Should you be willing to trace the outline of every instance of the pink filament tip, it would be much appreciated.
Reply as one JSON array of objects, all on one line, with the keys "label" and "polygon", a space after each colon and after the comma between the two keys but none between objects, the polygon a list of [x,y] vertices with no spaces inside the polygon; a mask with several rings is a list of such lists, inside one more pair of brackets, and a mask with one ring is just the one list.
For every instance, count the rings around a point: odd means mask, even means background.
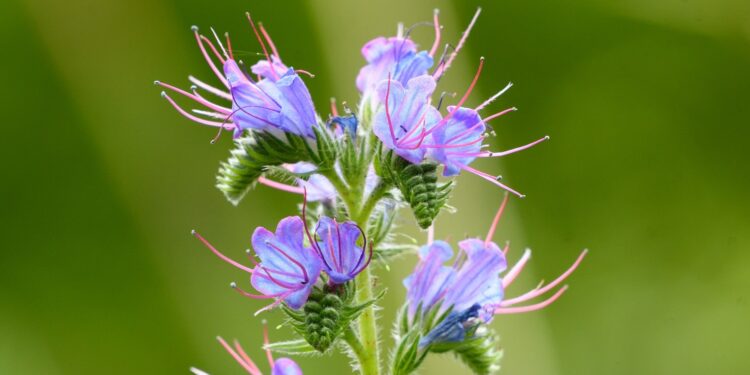
[{"label": "pink filament tip", "polygon": [[239,263],[226,256],[218,250],[205,239],[197,232],[193,229],[192,234],[197,238],[210,250],[217,256],[221,259],[230,264],[244,271],[253,274],[254,270]]},{"label": "pink filament tip", "polygon": [[435,54],[439,46],[441,38],[441,27],[439,23],[439,10],[435,8],[433,18],[435,38],[434,42],[429,52],[429,57],[434,57]]},{"label": "pink filament tip", "polygon": [[508,201],[509,197],[508,193],[506,192],[503,199],[501,204],[493,220],[490,228],[487,234],[485,241],[485,246],[487,246],[491,241],[497,227],[497,225],[502,215]]}]

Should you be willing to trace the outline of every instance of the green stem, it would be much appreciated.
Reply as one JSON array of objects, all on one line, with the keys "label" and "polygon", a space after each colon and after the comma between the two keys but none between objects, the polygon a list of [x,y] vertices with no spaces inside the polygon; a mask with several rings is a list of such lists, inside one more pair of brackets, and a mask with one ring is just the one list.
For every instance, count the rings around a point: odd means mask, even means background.
[{"label": "green stem", "polygon": [[[376,375],[380,374],[380,366],[379,349],[377,333],[377,324],[374,310],[374,306],[368,306],[358,318],[359,334],[363,348],[362,356],[359,356],[361,371],[362,375]],[[373,296],[371,274],[371,267],[368,267],[357,276],[357,299],[358,303],[362,303],[371,300]]]},{"label": "green stem", "polygon": [[344,340],[350,347],[357,358],[361,365],[366,361],[367,355],[366,349],[365,349],[354,330],[349,326],[344,332]]},{"label": "green stem", "polygon": [[[380,375],[380,352],[378,343],[377,326],[374,307],[369,305],[361,314],[357,320],[358,324],[358,340],[353,330],[346,332],[345,339],[357,356],[359,362],[361,375]],[[369,217],[378,200],[387,192],[387,186],[378,185],[366,202],[362,202],[362,196],[353,196],[352,191],[334,170],[325,174],[339,193],[347,207],[350,216],[361,228],[366,228]],[[371,267],[367,267],[356,278],[357,291],[356,298],[358,303],[364,303],[373,299],[374,295],[372,282]]]}]

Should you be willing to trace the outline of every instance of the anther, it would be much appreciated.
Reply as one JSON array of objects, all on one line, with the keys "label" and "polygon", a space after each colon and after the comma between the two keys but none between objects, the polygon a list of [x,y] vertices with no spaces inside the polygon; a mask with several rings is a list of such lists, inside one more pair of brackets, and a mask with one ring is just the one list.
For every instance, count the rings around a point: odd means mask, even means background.
[{"label": "anther", "polygon": [[236,281],[235,283],[234,281],[230,283],[230,287],[234,289],[238,288],[237,287]]},{"label": "anther", "polygon": [[190,29],[192,30],[190,31],[196,32],[200,31],[199,30],[198,26],[194,25],[192,25]]},{"label": "anther", "polygon": [[158,80],[155,80],[154,83],[154,85],[159,85],[162,83]]}]

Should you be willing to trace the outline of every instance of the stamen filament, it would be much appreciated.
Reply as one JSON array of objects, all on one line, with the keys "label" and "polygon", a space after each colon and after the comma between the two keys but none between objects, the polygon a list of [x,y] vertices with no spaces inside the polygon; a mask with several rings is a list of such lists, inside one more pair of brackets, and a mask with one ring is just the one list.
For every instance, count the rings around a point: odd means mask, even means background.
[{"label": "stamen filament", "polygon": [[524,252],[522,256],[516,263],[507,273],[502,279],[502,285],[503,289],[509,287],[521,272],[530,258],[531,256],[531,250],[527,248]]},{"label": "stamen filament", "polygon": [[264,38],[268,44],[271,49],[273,55],[280,61],[281,61],[281,59],[276,47],[269,34],[266,30],[261,22],[260,23],[259,21],[258,26]]},{"label": "stamen filament", "polygon": [[525,306],[519,307],[499,307],[494,310],[495,314],[509,314],[522,313],[534,311],[542,309],[548,306],[557,300],[569,287],[566,285],[559,289],[556,293],[546,300],[536,304],[532,305]]},{"label": "stamen filament", "polygon": [[209,65],[212,70],[222,83],[228,88],[230,87],[226,79],[219,69],[216,66],[213,60],[211,59],[206,50],[202,40],[201,41],[201,36],[198,32],[197,25],[192,27],[193,32],[200,49],[205,59]]},{"label": "stamen filament", "polygon": [[206,83],[192,76],[187,77],[192,83],[201,88],[217,96],[228,100],[232,100],[232,96],[228,93]]},{"label": "stamen filament", "polygon": [[261,375],[261,373],[257,367],[253,363],[252,367],[249,363],[245,362],[243,358],[235,352],[231,346],[221,337],[217,337],[217,339],[220,343],[229,353],[246,371],[252,375]]},{"label": "stamen filament", "polygon": [[584,249],[574,263],[562,274],[557,278],[550,283],[543,287],[539,289],[531,291],[523,295],[502,302],[500,306],[510,306],[514,304],[538,297],[546,293],[550,290],[555,287],[563,281],[572,274],[581,262],[589,250],[585,250]]},{"label": "stamen filament", "polygon": [[494,95],[481,104],[475,108],[475,111],[479,112],[481,110],[503,94],[514,85],[510,81],[504,88]]},{"label": "stamen filament", "polygon": [[485,241],[485,246],[488,246],[491,241],[497,227],[497,225],[503,213],[509,198],[508,192],[506,192],[503,199],[501,204],[494,218],[486,236]]},{"label": "stamen filament", "polygon": [[463,33],[461,38],[459,42],[454,50],[440,70],[439,72],[436,72],[435,76],[438,77],[442,76],[447,69],[448,69],[467,39],[471,31],[481,12],[481,8],[477,8],[477,10],[474,15],[467,28]]},{"label": "stamen filament", "polygon": [[254,270],[239,263],[226,256],[218,250],[206,240],[197,232],[194,229],[191,233],[197,238],[210,250],[217,256],[221,259],[230,264],[244,271],[253,274]]},{"label": "stamen filament", "polygon": [[524,198],[525,196],[504,184],[500,183],[496,178],[483,172],[468,166],[459,164],[459,167],[486,180],[491,182],[496,185],[512,193],[520,198]]},{"label": "stamen filament", "polygon": [[439,23],[439,10],[435,8],[433,18],[435,38],[434,42],[429,52],[429,57],[433,57],[439,46],[441,37],[441,27]]}]

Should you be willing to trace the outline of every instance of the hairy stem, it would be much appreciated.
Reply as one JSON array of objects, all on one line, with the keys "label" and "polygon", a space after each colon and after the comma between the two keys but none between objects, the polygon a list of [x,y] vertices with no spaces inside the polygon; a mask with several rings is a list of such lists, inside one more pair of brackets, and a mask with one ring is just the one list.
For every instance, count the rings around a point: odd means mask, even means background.
[{"label": "hairy stem", "polygon": [[354,330],[350,327],[344,331],[344,340],[349,346],[360,364],[360,368],[362,369],[364,365],[367,355],[365,347],[362,344]]},{"label": "hairy stem", "polygon": [[[355,353],[359,361],[361,375],[380,375],[380,360],[376,320],[374,306],[368,306],[357,319],[358,327],[358,338],[354,336],[355,341],[350,342],[350,337],[345,337],[346,341]],[[361,228],[366,228],[369,217],[376,203],[387,190],[375,194],[378,189],[372,193],[367,201],[363,203],[363,196],[354,196],[353,191],[363,191],[363,189],[350,189],[334,170],[325,174],[338,192],[347,207],[351,219],[355,221]],[[356,298],[358,303],[364,303],[373,299],[374,295],[372,282],[371,267],[367,267],[356,277],[357,291]],[[345,333],[347,336],[354,335],[353,331]]]}]

